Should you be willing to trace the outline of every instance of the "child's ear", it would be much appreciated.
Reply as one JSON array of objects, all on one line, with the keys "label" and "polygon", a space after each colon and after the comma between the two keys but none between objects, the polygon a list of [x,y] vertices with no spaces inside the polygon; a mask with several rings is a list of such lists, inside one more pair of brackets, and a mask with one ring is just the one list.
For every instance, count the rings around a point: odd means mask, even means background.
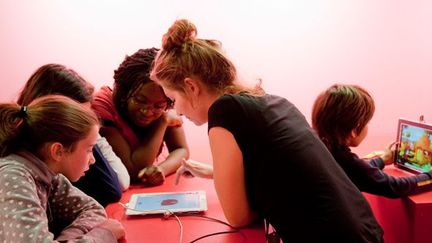
[{"label": "child's ear", "polygon": [[62,167],[62,163],[61,163],[65,154],[65,150],[62,144],[58,142],[49,142],[44,145],[41,152],[43,157],[41,158],[47,165],[50,170],[55,173],[60,173]]},{"label": "child's ear", "polygon": [[346,139],[346,145],[350,146],[351,145],[354,138],[358,136],[357,135],[356,129],[353,129]]},{"label": "child's ear", "polygon": [[54,142],[49,145],[48,151],[49,155],[52,159],[53,160],[57,162],[61,161],[64,154],[64,148],[62,144],[58,142]]},{"label": "child's ear", "polygon": [[351,133],[350,137],[353,138],[357,137],[358,133],[357,135],[356,129],[353,129],[351,132]]}]

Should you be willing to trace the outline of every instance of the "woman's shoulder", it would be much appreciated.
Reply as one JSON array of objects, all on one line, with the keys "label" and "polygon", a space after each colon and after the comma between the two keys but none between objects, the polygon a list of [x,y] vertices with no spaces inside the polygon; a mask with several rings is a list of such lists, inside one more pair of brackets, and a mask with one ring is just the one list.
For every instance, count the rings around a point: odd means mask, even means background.
[{"label": "woman's shoulder", "polygon": [[249,102],[263,99],[263,98],[268,96],[267,94],[258,96],[259,95],[254,95],[244,92],[239,92],[241,93],[231,94],[225,94],[219,97],[215,102],[216,106],[217,105],[223,104],[224,105],[232,103],[247,103]]},{"label": "woman's shoulder", "polygon": [[241,102],[246,102],[250,101],[259,102],[280,102],[287,103],[291,104],[291,102],[287,100],[287,99],[283,97],[278,95],[265,93],[263,94],[252,94],[245,92],[239,92],[241,93],[233,94],[226,94],[220,97],[219,101],[220,100],[224,101],[225,100],[235,100]]},{"label": "woman's shoulder", "polygon": [[238,94],[224,94],[215,100],[215,102],[210,106],[209,113],[214,114],[212,113],[227,112],[229,113],[231,110],[235,110],[238,105],[242,103],[241,98]]}]

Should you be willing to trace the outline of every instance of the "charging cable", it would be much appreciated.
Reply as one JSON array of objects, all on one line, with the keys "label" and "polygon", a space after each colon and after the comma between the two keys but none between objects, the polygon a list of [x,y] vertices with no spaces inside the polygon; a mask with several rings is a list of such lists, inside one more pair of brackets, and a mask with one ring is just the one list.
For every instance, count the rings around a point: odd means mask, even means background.
[{"label": "charging cable", "polygon": [[[223,224],[231,228],[232,230],[223,231],[215,232],[201,236],[191,241],[190,242],[190,243],[194,243],[205,238],[213,236],[222,234],[239,233],[240,233],[245,241],[246,237],[246,236],[237,228],[224,221],[211,217],[202,215],[192,214],[183,214],[182,212],[182,216],[197,217],[202,218],[213,221],[218,223]],[[179,228],[179,243],[182,243],[183,235],[183,226],[179,217],[173,212],[169,210],[165,210],[163,214],[163,219],[168,219],[172,216],[175,217],[176,221],[178,222]],[[155,211],[147,210],[140,210],[133,208],[128,207],[128,205],[120,202],[118,203],[125,209],[134,211],[139,212],[144,214],[156,211],[161,211],[159,210],[153,210]]]},{"label": "charging cable", "polygon": [[[183,235],[183,226],[180,219],[179,218],[176,214],[169,210],[165,210],[164,214],[163,212],[163,217],[164,219],[168,219],[170,216],[174,216],[178,223],[179,227],[179,243],[182,243]],[[140,210],[128,207],[128,205],[120,202],[118,203],[124,208],[128,210],[130,210],[142,213],[149,213],[154,211],[144,210]],[[159,211],[158,209],[157,211]]]}]

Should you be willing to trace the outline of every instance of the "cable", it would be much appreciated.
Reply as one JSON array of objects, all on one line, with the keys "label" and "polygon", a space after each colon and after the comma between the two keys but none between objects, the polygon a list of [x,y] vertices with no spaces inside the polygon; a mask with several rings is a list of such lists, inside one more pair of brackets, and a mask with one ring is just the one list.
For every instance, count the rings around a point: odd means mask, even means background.
[{"label": "cable", "polygon": [[180,235],[179,238],[179,243],[182,243],[183,233],[183,226],[179,218],[176,214],[171,213],[172,217],[173,215],[177,221],[179,225],[179,232],[180,230],[179,235]]},{"label": "cable", "polygon": [[[203,215],[191,214],[180,214],[183,216],[195,217],[202,218],[222,224],[227,226],[231,228],[232,230],[223,231],[215,232],[201,236],[189,242],[193,243],[203,239],[209,237],[222,234],[226,234],[239,233],[242,235],[243,239],[246,239],[246,236],[237,228],[224,221],[211,217]],[[173,212],[169,210],[165,210],[163,214],[163,218],[168,220],[170,216],[174,216],[178,223],[179,227],[179,243],[182,243],[183,237],[183,226],[179,217]],[[128,205],[120,202],[119,203],[123,208],[134,211],[144,213],[154,212],[151,210],[140,210],[133,208],[128,207]],[[153,210],[156,211],[161,211],[159,210]]]},{"label": "cable", "polygon": [[[183,237],[183,226],[180,219],[179,218],[176,214],[171,211],[167,209],[166,209],[164,213],[162,214],[164,215],[163,217],[164,219],[168,219],[170,216],[174,216],[178,223],[179,227],[179,243],[182,243]],[[119,203],[123,208],[134,211],[144,213],[148,213],[153,211],[151,210],[140,210],[133,208],[127,207],[129,206],[120,202]],[[161,211],[159,210],[152,210],[155,211]]]},{"label": "cable", "polygon": [[208,237],[217,235],[221,234],[225,234],[238,233],[242,236],[245,241],[246,239],[246,237],[243,232],[242,232],[237,228],[233,226],[228,223],[218,219],[211,217],[203,215],[199,215],[187,214],[187,216],[197,217],[206,219],[217,222],[218,223],[223,224],[233,229],[233,230],[224,231],[216,232],[204,235],[197,238],[189,242],[192,243]]},{"label": "cable", "polygon": [[237,230],[233,230],[229,231],[224,231],[216,232],[204,235],[197,238],[189,242],[192,243],[193,243],[200,240],[208,237],[217,235],[221,234],[236,233],[240,231]]},{"label": "cable", "polygon": [[208,216],[203,215],[187,214],[187,216],[200,217],[200,218],[209,219],[209,220],[217,222],[225,225],[231,228],[236,229],[237,229],[237,228],[233,226],[228,223],[218,219]]}]

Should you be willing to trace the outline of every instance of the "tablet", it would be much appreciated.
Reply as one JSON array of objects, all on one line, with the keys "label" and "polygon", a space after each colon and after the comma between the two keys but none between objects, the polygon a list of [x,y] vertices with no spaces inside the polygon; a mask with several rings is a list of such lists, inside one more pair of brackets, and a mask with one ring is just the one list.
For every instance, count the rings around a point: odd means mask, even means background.
[{"label": "tablet", "polygon": [[185,213],[196,213],[203,212],[207,210],[207,203],[205,191],[184,191],[180,192],[170,192],[152,193],[148,193],[132,194],[131,198],[126,211],[126,215],[146,215],[155,214],[174,213],[178,214]]},{"label": "tablet", "polygon": [[394,163],[399,168],[415,173],[429,172],[432,168],[432,125],[421,122],[417,122],[404,119],[399,119],[397,137],[397,143]]}]

